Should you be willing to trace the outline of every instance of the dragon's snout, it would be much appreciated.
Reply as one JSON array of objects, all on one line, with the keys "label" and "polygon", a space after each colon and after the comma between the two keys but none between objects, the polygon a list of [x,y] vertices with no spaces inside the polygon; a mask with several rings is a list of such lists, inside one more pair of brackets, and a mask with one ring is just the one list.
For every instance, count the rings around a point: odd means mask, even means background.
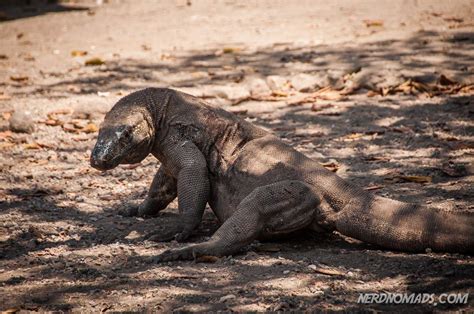
[{"label": "dragon's snout", "polygon": [[113,168],[117,165],[114,161],[113,155],[108,152],[107,145],[103,145],[103,143],[98,142],[95,146],[91,154],[90,159],[90,165],[94,168],[95,168],[99,170],[108,170]]}]

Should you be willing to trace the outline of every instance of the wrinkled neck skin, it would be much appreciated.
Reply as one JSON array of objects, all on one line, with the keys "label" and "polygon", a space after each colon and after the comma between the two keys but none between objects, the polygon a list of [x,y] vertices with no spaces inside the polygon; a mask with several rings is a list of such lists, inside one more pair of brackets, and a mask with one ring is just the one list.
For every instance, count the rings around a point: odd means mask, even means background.
[{"label": "wrinkled neck skin", "polygon": [[101,125],[97,142],[92,152],[90,160],[92,166],[97,169],[102,170],[107,170],[112,169],[121,164],[128,164],[139,163],[151,153],[155,143],[155,137],[158,125],[157,123],[161,121],[162,112],[159,108],[161,104],[157,104],[153,98],[153,90],[146,90],[146,92],[133,93],[119,100],[110,111],[106,115],[104,121]]}]

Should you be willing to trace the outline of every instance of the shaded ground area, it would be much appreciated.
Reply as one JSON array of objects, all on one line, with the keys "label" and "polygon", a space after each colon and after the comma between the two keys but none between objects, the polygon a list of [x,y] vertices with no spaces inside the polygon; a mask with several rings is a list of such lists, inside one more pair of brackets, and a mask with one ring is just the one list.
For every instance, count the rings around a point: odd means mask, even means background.
[{"label": "shaded ground area", "polygon": [[[34,17],[18,15],[18,19],[0,22],[0,36],[5,44],[0,47],[0,299],[1,309],[114,311],[169,310],[197,311],[214,310],[256,311],[277,310],[356,310],[429,311],[435,309],[473,311],[474,264],[470,255],[430,253],[410,254],[387,251],[335,234],[324,236],[304,233],[280,241],[251,244],[247,253],[201,263],[177,262],[154,266],[147,258],[177,244],[142,241],[145,234],[178,220],[175,202],[157,217],[148,219],[120,217],[117,213],[124,203],[142,200],[159,163],[150,156],[140,165],[125,166],[103,173],[90,168],[87,161],[103,116],[116,100],[136,89],[151,86],[173,87],[203,98],[269,130],[341,176],[380,195],[406,201],[424,203],[451,211],[473,211],[474,97],[473,79],[474,41],[472,1],[449,3],[405,1],[382,6],[370,1],[338,2],[307,1],[297,5],[264,0],[252,5],[235,2],[176,2],[152,4],[146,1],[111,1],[101,6],[93,2],[52,3],[47,5],[86,9],[57,12],[40,7]],[[471,293],[467,304],[357,304],[360,293]],[[203,241],[217,229],[217,219],[207,210],[203,223],[189,242]],[[35,130],[30,134],[11,132],[11,118],[19,112],[31,118]]]},{"label": "shaded ground area", "polygon": [[54,12],[61,12],[77,10],[87,10],[87,7],[83,6],[75,5],[65,5],[55,0],[0,0],[0,21],[10,21],[15,19],[26,18],[49,13]]}]

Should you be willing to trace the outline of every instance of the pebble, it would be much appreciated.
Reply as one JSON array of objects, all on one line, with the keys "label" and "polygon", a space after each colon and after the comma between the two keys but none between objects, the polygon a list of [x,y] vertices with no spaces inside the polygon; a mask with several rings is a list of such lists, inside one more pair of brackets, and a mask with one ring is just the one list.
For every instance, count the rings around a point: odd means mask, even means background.
[{"label": "pebble", "polygon": [[9,123],[10,130],[17,133],[30,133],[34,132],[35,128],[34,122],[30,111],[18,111],[18,110],[14,112],[10,118]]},{"label": "pebble", "polygon": [[219,299],[219,302],[223,303],[230,300],[236,299],[236,296],[233,294],[229,294],[225,296],[224,296]]},{"label": "pebble", "polygon": [[311,265],[308,265],[308,268],[312,270],[315,270],[319,268],[315,265],[313,264],[309,264]]},{"label": "pebble", "polygon": [[272,311],[276,312],[279,311],[286,309],[289,309],[290,307],[290,305],[286,302],[281,302],[278,304],[274,307],[273,307]]},{"label": "pebble", "polygon": [[260,78],[254,78],[249,81],[248,86],[251,95],[265,95],[270,94],[271,91],[265,80],[264,80]]},{"label": "pebble", "polygon": [[136,231],[134,230],[130,232],[125,238],[125,239],[129,240],[133,240],[139,238],[140,236],[140,234]]},{"label": "pebble", "polygon": [[209,87],[204,91],[204,95],[210,97],[218,97],[231,100],[236,100],[246,98],[250,96],[250,92],[247,88],[237,85],[228,85],[224,86],[213,86]]},{"label": "pebble", "polygon": [[266,82],[269,88],[273,91],[285,91],[289,89],[287,84],[288,80],[284,77],[276,75],[272,75],[267,77]]},{"label": "pebble", "polygon": [[291,84],[295,90],[302,92],[308,92],[312,91],[317,88],[321,83],[321,78],[315,75],[305,74],[306,73],[301,73],[296,75],[291,78]]}]

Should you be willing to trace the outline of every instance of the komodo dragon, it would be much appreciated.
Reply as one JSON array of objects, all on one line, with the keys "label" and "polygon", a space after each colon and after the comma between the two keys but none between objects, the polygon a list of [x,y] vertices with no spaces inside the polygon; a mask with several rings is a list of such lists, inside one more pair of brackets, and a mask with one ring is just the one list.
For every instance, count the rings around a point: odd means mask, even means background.
[{"label": "komodo dragon", "polygon": [[153,180],[147,198],[131,211],[131,215],[146,216],[153,215],[162,210],[178,195],[180,222],[152,236],[154,241],[185,240],[200,223],[207,202],[222,224],[208,241],[166,251],[154,257],[157,262],[191,259],[204,255],[222,256],[231,255],[258,238],[270,238],[305,228],[321,231],[332,231],[389,249],[417,252],[430,248],[435,251],[468,253],[474,250],[474,218],[468,213],[451,213],[376,196],[345,181],[316,162],[282,142],[278,138],[229,112],[209,105],[196,97],[170,89],[160,88],[148,88],[133,93],[119,100],[106,115],[91,155],[91,166],[101,170],[111,169],[120,164],[138,163],[151,153],[162,163]]}]

